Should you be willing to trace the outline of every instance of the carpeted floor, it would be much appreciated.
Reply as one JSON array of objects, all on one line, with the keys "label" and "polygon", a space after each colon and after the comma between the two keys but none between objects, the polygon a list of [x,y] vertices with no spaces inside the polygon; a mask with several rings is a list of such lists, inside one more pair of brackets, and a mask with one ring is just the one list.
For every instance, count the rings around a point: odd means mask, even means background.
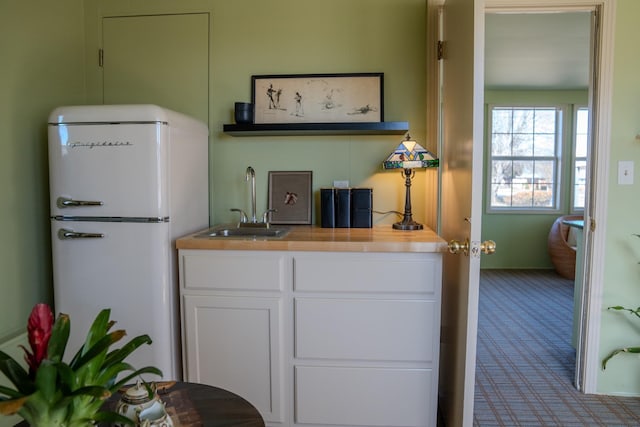
[{"label": "carpeted floor", "polygon": [[474,426],[608,426],[640,426],[640,398],[609,397],[579,393],[574,387],[575,352],[570,343],[572,323],[573,283],[548,270],[483,270],[481,274],[474,422]]}]

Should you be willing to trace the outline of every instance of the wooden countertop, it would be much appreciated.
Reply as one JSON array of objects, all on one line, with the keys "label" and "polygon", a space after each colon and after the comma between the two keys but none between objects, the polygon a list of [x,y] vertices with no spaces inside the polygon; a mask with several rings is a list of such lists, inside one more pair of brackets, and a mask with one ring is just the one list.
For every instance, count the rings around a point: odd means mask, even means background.
[{"label": "wooden countertop", "polygon": [[239,237],[195,237],[207,230],[203,230],[176,240],[177,249],[230,250],[271,250],[304,251],[349,252],[443,252],[447,250],[447,243],[430,229],[411,231],[394,230],[390,225],[381,225],[370,228],[325,228],[304,226],[290,226],[291,230],[284,238],[254,239]]}]

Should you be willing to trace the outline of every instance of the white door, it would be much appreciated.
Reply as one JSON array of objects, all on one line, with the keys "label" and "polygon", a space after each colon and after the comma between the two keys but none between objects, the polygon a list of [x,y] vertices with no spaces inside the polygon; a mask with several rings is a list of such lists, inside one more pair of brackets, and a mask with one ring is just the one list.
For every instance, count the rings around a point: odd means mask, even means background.
[{"label": "white door", "polygon": [[156,104],[196,118],[204,123],[208,123],[209,83],[209,13],[186,13],[180,14],[104,17],[102,21],[103,36],[103,104]]},{"label": "white door", "polygon": [[444,48],[442,106],[442,135],[441,174],[442,184],[440,212],[442,237],[447,241],[456,240],[463,245],[469,240],[469,251],[444,255],[441,364],[440,377],[441,406],[448,426],[471,426],[473,419],[473,403],[474,397],[481,234],[483,119],[484,55],[484,0],[445,0],[443,12]]}]

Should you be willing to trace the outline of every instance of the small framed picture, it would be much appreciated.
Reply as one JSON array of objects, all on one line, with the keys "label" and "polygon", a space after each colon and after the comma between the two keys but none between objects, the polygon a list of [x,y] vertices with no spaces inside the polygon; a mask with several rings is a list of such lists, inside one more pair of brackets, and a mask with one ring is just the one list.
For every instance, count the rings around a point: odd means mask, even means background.
[{"label": "small framed picture", "polygon": [[311,224],[312,206],[312,171],[269,171],[268,176],[268,208],[277,210],[270,213],[270,222],[274,224]]}]

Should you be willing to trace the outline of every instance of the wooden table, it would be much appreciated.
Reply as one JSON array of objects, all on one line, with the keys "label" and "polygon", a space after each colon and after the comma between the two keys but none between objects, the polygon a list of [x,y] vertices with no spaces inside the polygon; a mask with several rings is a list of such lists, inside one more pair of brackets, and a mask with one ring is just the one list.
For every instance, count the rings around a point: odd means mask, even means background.
[{"label": "wooden table", "polygon": [[[160,397],[166,404],[167,411],[171,417],[175,427],[256,427],[265,427],[264,421],[256,408],[240,396],[223,389],[202,384],[179,382],[170,388],[159,393]],[[120,398],[120,394],[116,392],[106,403],[113,408]],[[25,422],[20,422],[16,427],[28,426]]]},{"label": "wooden table", "polygon": [[171,417],[175,427],[194,427],[198,426],[209,427],[233,426],[242,427],[265,427],[264,422],[257,409],[242,397],[223,389],[207,385],[194,383],[179,382],[172,387],[160,393],[160,397],[166,404],[167,411]]}]

